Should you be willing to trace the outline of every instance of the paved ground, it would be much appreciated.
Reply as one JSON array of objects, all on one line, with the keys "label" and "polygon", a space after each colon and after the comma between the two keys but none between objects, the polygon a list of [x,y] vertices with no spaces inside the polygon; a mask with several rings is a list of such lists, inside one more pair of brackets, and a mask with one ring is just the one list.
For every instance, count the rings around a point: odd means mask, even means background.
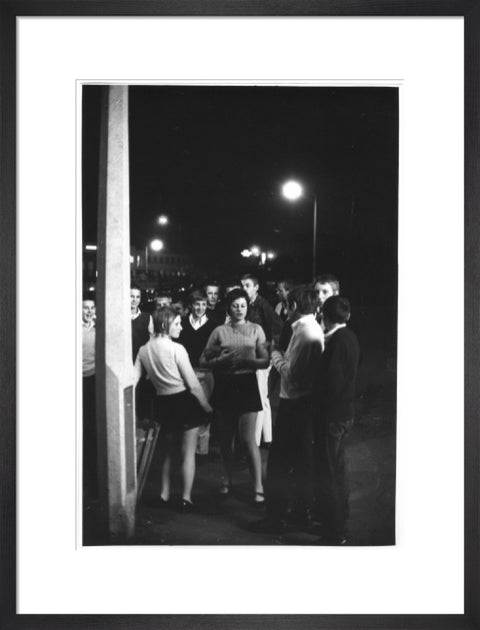
[{"label": "paved ground", "polygon": [[[368,351],[363,354],[358,386],[359,393],[357,419],[348,440],[346,453],[351,492],[349,532],[351,545],[390,545],[395,543],[395,367],[391,346],[393,337],[377,326],[362,327],[363,321],[358,318],[359,332],[368,338]],[[223,501],[217,495],[222,469],[218,447],[214,443],[210,455],[199,457],[193,495],[197,510],[190,514],[182,514],[175,509],[159,508],[152,504],[152,498],[158,494],[160,474],[158,456],[154,456],[144,492],[137,508],[136,531],[129,544],[142,545],[310,545],[319,538],[317,534],[293,531],[281,536],[252,533],[248,525],[264,516],[263,509],[254,508],[248,472],[245,468],[237,471],[233,494]],[[98,532],[97,505],[86,502],[84,516],[84,544],[103,544]],[[262,449],[263,464],[267,462],[268,450]]]},{"label": "paved ground", "polygon": [[[309,545],[318,540],[318,534],[299,531],[292,531],[282,535],[272,535],[252,533],[248,525],[264,516],[264,509],[254,506],[248,471],[245,467],[237,469],[233,493],[226,500],[217,495],[222,468],[218,447],[214,445],[208,456],[198,456],[197,472],[193,495],[196,506],[196,513],[182,514],[175,508],[162,508],[155,506],[153,499],[158,493],[160,474],[158,458],[154,457],[142,498],[138,505],[136,534],[129,544],[141,545]],[[358,420],[349,438],[347,449],[347,459],[351,490],[350,545],[394,545],[395,427],[393,420],[377,405],[369,408]],[[86,513],[85,544],[97,544],[101,542],[96,533],[95,505],[91,503]],[[262,457],[265,466],[268,456],[268,450],[262,448]],[[178,498],[179,483],[177,479],[176,486]]]}]

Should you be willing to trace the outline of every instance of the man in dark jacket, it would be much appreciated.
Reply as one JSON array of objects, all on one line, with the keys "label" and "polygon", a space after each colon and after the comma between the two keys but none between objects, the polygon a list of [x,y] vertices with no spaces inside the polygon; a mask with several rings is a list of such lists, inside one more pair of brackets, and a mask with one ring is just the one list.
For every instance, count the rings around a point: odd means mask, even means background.
[{"label": "man in dark jacket", "polygon": [[347,544],[347,523],[349,511],[349,495],[345,467],[345,438],[353,423],[354,413],[355,386],[360,352],[356,335],[346,325],[350,315],[350,303],[345,297],[334,296],[327,299],[323,306],[323,316],[326,330],[325,341],[325,350],[321,359],[314,388],[314,413],[313,418],[315,441],[316,487],[316,501],[320,517],[324,527],[325,541],[329,544]]}]

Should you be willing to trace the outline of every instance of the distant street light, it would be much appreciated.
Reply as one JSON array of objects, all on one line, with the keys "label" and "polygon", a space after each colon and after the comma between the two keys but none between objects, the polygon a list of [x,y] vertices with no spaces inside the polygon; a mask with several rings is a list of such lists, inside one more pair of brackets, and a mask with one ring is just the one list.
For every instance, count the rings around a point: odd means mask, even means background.
[{"label": "distant street light", "polygon": [[153,251],[157,252],[162,250],[164,246],[162,241],[159,239],[155,239],[150,242],[150,247]]},{"label": "distant street light", "polygon": [[165,215],[160,215],[158,218],[158,224],[163,226],[168,224],[169,222],[168,217]]},{"label": "distant street light", "polygon": [[148,275],[148,250],[149,246],[152,250],[152,251],[157,252],[162,250],[164,246],[163,242],[159,239],[155,239],[151,241],[149,245],[146,245],[145,250],[145,270]]},{"label": "distant street light", "polygon": [[254,246],[249,249],[245,249],[241,251],[241,256],[245,258],[249,258],[252,256],[259,258],[259,265],[262,266],[264,265],[267,259],[271,260],[275,258],[275,254],[272,252],[262,252],[258,246]]},{"label": "distant street light", "polygon": [[[291,201],[295,201],[303,195],[303,187],[298,182],[291,180],[282,185],[282,193],[284,197]],[[317,239],[317,205],[316,194],[313,192],[313,249],[312,276],[312,280],[314,280],[316,273],[316,261]]]}]

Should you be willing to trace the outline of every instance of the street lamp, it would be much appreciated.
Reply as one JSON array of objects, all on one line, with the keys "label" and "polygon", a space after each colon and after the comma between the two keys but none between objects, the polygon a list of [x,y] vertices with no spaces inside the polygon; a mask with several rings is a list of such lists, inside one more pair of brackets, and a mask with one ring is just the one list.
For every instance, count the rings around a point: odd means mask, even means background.
[{"label": "street lamp", "polygon": [[168,217],[165,215],[160,215],[158,218],[158,224],[163,226],[168,224],[169,222]]},{"label": "street lamp", "polygon": [[272,251],[266,252],[262,251],[258,246],[253,246],[249,249],[245,249],[241,251],[241,256],[245,258],[256,257],[254,258],[259,258],[259,265],[261,266],[265,265],[266,260],[273,260],[275,257],[275,253],[271,252]]},{"label": "street lamp", "polygon": [[151,241],[149,245],[147,244],[145,248],[145,268],[147,275],[148,273],[148,248],[150,247],[153,251],[157,252],[162,250],[164,246],[162,241],[159,239],[155,239]]},{"label": "street lamp", "polygon": [[[303,195],[303,188],[296,180],[289,180],[282,187],[282,193],[285,198],[291,201],[295,201]],[[313,247],[312,256],[313,260],[312,267],[312,279],[314,280],[316,273],[316,253],[317,245],[316,247],[317,239],[317,205],[316,194],[313,192]]]}]

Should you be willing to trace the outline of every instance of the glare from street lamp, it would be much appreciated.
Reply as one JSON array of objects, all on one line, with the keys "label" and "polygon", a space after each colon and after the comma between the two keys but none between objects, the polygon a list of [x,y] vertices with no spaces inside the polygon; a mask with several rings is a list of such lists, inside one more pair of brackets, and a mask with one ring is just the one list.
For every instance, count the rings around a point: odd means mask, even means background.
[{"label": "glare from street lamp", "polygon": [[167,216],[165,215],[160,215],[158,219],[158,224],[161,225],[167,225],[169,221]]},{"label": "glare from street lamp", "polygon": [[267,258],[271,260],[272,259],[276,256],[275,255],[273,252],[268,252],[267,254]]},{"label": "glare from street lamp", "polygon": [[287,182],[282,186],[282,192],[283,196],[292,201],[296,200],[302,196],[303,192],[302,186],[298,182],[291,180]]},{"label": "glare from street lamp", "polygon": [[251,256],[252,254],[252,253],[249,249],[245,249],[241,251],[241,256],[247,258]]},{"label": "glare from street lamp", "polygon": [[250,250],[252,255],[256,256],[260,256],[260,248],[256,246],[252,246]]},{"label": "glare from street lamp", "polygon": [[150,248],[154,251],[157,252],[162,250],[164,246],[162,241],[158,239],[154,239],[150,244]]}]

